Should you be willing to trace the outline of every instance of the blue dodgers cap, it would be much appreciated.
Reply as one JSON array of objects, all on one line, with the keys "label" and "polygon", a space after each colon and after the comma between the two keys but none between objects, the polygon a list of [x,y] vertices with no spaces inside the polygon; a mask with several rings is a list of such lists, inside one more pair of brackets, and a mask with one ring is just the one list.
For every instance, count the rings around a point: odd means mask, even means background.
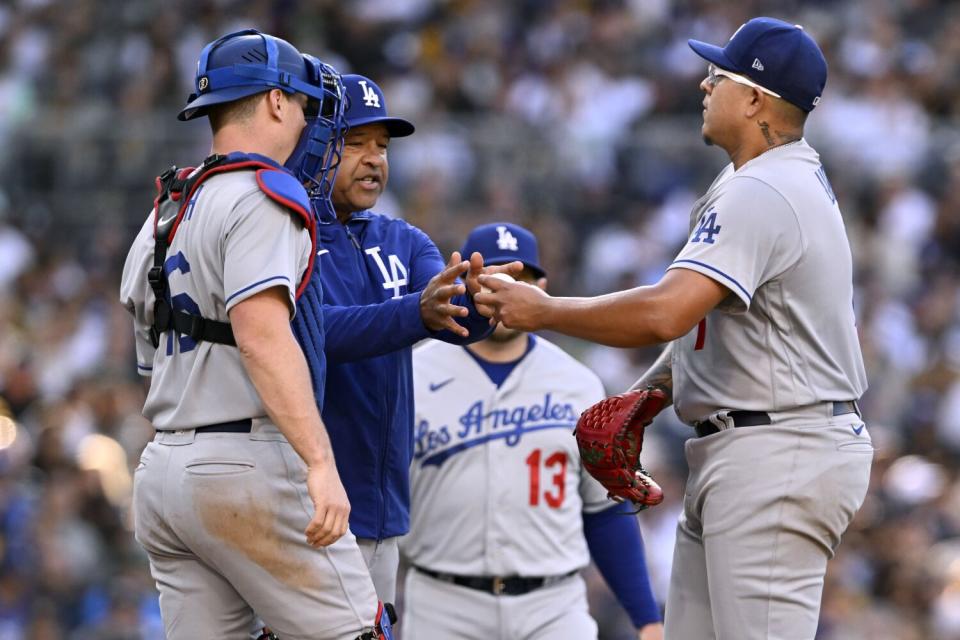
[{"label": "blue dodgers cap", "polygon": [[818,45],[800,26],[769,17],[759,17],[750,20],[738,29],[723,48],[696,40],[688,40],[689,46],[701,57],[723,69],[743,75],[765,88],[777,93],[789,102],[808,113],[819,103],[827,78],[827,63]]},{"label": "blue dodgers cap", "polygon": [[492,265],[520,261],[527,267],[534,271],[537,277],[544,277],[546,273],[539,264],[538,242],[532,232],[518,225],[506,222],[496,222],[475,227],[470,233],[461,251],[462,256],[466,259],[474,252],[478,252],[483,256],[485,264]]},{"label": "blue dodgers cap", "polygon": [[373,123],[383,123],[391,137],[402,137],[411,135],[415,130],[414,125],[408,121],[400,118],[387,116],[385,96],[379,86],[367,77],[356,74],[342,75],[342,78],[348,98],[345,116],[350,128]]}]

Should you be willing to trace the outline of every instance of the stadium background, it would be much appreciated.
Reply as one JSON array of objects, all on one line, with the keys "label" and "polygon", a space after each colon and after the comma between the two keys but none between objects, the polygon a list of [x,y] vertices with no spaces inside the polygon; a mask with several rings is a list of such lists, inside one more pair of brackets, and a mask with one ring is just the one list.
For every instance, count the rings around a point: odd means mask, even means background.
[{"label": "stadium background", "polygon": [[[539,233],[552,292],[587,295],[656,280],[686,237],[689,206],[725,161],[721,150],[704,148],[699,136],[702,64],[686,47],[686,37],[722,42],[748,17],[767,14],[802,23],[818,38],[831,64],[826,97],[810,119],[807,138],[820,150],[845,214],[856,263],[856,309],[871,385],[862,405],[878,449],[870,493],[828,573],[819,639],[960,639],[960,67],[960,3],[934,0],[787,1],[631,0],[357,0],[352,2],[275,0],[5,0],[0,3],[0,393],[8,415],[0,422],[0,639],[162,638],[155,592],[129,523],[131,471],[152,429],[139,415],[143,392],[135,373],[129,318],[116,302],[121,260],[152,199],[152,177],[171,163],[194,164],[207,153],[206,121],[182,124],[173,118],[189,91],[201,44],[236,28],[254,26],[281,36],[341,69],[371,75],[386,91],[392,112],[415,121],[418,133],[391,146],[391,183],[379,209],[402,216],[427,231],[447,254],[473,225],[498,218],[519,221]],[[644,458],[667,489],[668,503],[641,515],[659,601],[664,598],[684,472],[681,443],[687,432],[668,415],[651,431]],[[563,341],[603,377],[610,391],[622,390],[655,357],[655,350],[614,350]],[[629,627],[596,574],[591,574],[591,597],[605,640],[631,637]]]}]

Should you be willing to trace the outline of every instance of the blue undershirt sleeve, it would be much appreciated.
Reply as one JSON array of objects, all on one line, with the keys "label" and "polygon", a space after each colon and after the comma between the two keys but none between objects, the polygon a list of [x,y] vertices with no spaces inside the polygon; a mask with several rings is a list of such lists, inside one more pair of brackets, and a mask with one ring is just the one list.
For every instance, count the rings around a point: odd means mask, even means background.
[{"label": "blue undershirt sleeve", "polygon": [[583,513],[584,532],[590,553],[595,564],[637,629],[649,624],[661,621],[659,608],[654,598],[644,555],[644,546],[638,522],[627,504],[618,505],[597,513]]}]

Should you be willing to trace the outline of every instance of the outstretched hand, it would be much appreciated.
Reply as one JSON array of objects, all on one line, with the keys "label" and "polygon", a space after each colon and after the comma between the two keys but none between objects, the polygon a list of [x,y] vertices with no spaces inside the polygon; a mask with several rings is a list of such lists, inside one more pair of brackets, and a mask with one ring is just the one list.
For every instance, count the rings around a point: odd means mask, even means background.
[{"label": "outstretched hand", "polygon": [[474,297],[474,304],[478,312],[485,317],[492,318],[494,308],[477,303],[476,295],[484,291],[478,277],[482,275],[490,275],[494,273],[504,273],[516,278],[523,272],[523,262],[515,261],[504,264],[484,266],[484,260],[480,252],[474,252],[470,257],[469,261],[470,267],[465,280],[468,292]]},{"label": "outstretched hand", "polygon": [[466,285],[456,282],[457,278],[470,268],[470,263],[461,259],[460,253],[455,251],[451,255],[450,259],[444,269],[430,280],[422,292],[420,299],[420,310],[423,323],[426,328],[432,331],[448,330],[457,335],[464,337],[469,336],[469,331],[457,323],[454,318],[467,316],[469,312],[467,308],[452,303],[451,299],[466,292]]},{"label": "outstretched hand", "polygon": [[491,325],[499,321],[507,328],[525,331],[535,331],[544,327],[546,313],[552,299],[548,294],[539,287],[525,282],[507,282],[483,273],[477,280],[486,290],[474,296],[474,302],[478,310],[490,309]]},{"label": "outstretched hand", "polygon": [[515,261],[505,264],[491,265],[485,266],[483,256],[478,252],[473,252],[469,258],[469,263],[470,267],[465,280],[468,291],[472,297],[481,292],[481,285],[478,280],[480,275],[487,275],[495,273],[505,273],[516,278],[523,272],[523,263],[519,261]]}]

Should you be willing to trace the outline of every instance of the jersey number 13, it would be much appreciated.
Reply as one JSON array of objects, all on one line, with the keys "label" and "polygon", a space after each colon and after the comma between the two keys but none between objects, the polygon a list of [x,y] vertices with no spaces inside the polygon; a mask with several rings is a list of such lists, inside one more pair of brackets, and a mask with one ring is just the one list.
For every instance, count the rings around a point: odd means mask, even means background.
[{"label": "jersey number 13", "polygon": [[[556,470],[549,478],[551,486],[541,494],[547,506],[557,510],[562,506],[565,495],[565,482],[567,462],[567,456],[566,452],[558,451],[548,456],[543,462],[544,469],[547,473]],[[540,449],[535,449],[526,459],[526,463],[529,468],[530,474],[529,505],[534,507],[539,505],[541,493],[541,485],[540,481],[542,453]]]}]

